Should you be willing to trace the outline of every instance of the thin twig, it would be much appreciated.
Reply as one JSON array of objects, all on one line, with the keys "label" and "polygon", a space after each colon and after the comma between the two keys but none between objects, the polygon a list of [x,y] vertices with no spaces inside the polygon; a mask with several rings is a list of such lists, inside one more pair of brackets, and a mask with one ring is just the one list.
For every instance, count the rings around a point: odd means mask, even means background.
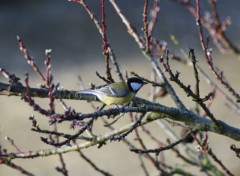
[{"label": "thin twig", "polygon": [[[216,92],[224,98],[226,102],[232,109],[236,110],[237,113],[240,113],[240,106],[229,96],[215,83],[213,81],[207,74],[200,66],[196,64],[197,68],[199,71],[199,72],[206,82],[210,85],[215,89],[216,89]],[[182,60],[177,60],[181,62],[180,63],[190,66],[192,66],[192,64],[189,64],[187,60],[183,58],[180,59]],[[182,50],[184,49],[181,49],[181,52],[183,52],[184,57],[186,54],[187,53]]]},{"label": "thin twig", "polygon": [[215,162],[219,164],[226,174],[230,176],[233,176],[234,174],[230,172],[231,171],[227,169],[226,166],[225,167],[221,160],[220,161],[214,153],[213,153],[211,149],[210,150],[209,148],[208,153]]},{"label": "thin twig", "polygon": [[141,124],[141,122],[145,115],[145,113],[144,113],[138,118],[140,119],[136,120],[135,124],[126,132],[118,136],[112,136],[110,139],[110,140],[119,141],[123,139],[134,130]]},{"label": "thin twig", "polygon": [[90,159],[84,154],[83,154],[81,150],[79,148],[78,152],[81,157],[88,163],[91,165],[89,166],[91,166],[97,171],[102,174],[106,176],[110,176],[113,175],[101,169]]},{"label": "thin twig", "polygon": [[131,72],[131,76],[132,75],[136,77],[140,78],[145,82],[152,84],[153,87],[164,87],[165,86],[164,83],[159,83],[155,81],[152,81],[139,75],[134,72]]},{"label": "thin twig", "polygon": [[65,176],[68,176],[68,171],[66,167],[66,164],[63,158],[63,154],[59,154],[60,162],[62,166],[62,168],[58,167],[56,167],[56,170],[61,173]]},{"label": "thin twig", "polygon": [[[96,16],[91,11],[88,6],[84,0],[68,0],[71,1],[81,4],[87,12],[95,24],[101,36],[103,37],[103,33],[102,28],[99,21],[98,21]],[[111,47],[109,43],[108,44],[108,49],[109,55],[113,64],[115,67],[115,71],[119,77],[121,81],[124,81],[124,79],[118,63],[115,55],[112,48]]]},{"label": "thin twig", "polygon": [[146,47],[145,51],[148,52],[150,52],[149,47],[149,39],[150,37],[148,31],[148,24],[149,24],[147,20],[147,12],[148,4],[148,0],[145,0],[143,15],[143,19],[144,29],[143,27],[145,38],[145,43]]},{"label": "thin twig", "polygon": [[196,58],[194,52],[193,48],[192,50],[191,48],[189,51],[189,56],[192,60],[194,71],[195,78],[196,82],[196,96],[200,98],[200,94],[199,85],[200,82],[198,74],[198,70],[196,64],[197,63]]},{"label": "thin twig", "polygon": [[157,16],[160,9],[159,6],[159,0],[154,0],[153,7],[150,12],[150,14],[151,18],[148,25],[148,30],[149,36],[152,36],[152,33],[154,28],[157,21]]},{"label": "thin twig", "polygon": [[139,155],[139,157],[140,165],[144,172],[145,176],[149,176],[150,175],[143,160],[143,159],[142,155]]},{"label": "thin twig", "polygon": [[108,44],[106,32],[105,17],[105,11],[104,4],[104,0],[101,0],[102,12],[102,28],[103,42],[104,52],[105,58],[106,68],[106,72],[107,78],[110,82],[114,82],[114,81],[111,74],[111,70],[109,64],[109,55]]},{"label": "thin twig", "polygon": [[91,119],[85,124],[83,126],[76,134],[69,136],[68,136],[67,140],[60,142],[54,143],[51,141],[49,141],[45,138],[41,137],[41,139],[44,143],[58,147],[63,145],[70,144],[70,140],[71,141],[75,139],[86,130],[91,126],[94,120],[93,118]]},{"label": "thin twig", "polygon": [[208,153],[211,158],[221,167],[224,172],[226,172],[227,175],[232,176],[234,175],[224,166],[224,165],[221,160],[219,160],[217,156],[213,153],[211,148],[209,148],[208,143],[207,139],[206,141],[205,139],[203,143],[202,143],[199,141],[197,137],[193,134],[192,135],[192,136],[197,143],[198,143],[199,147],[199,149],[198,147],[199,151],[206,153]]},{"label": "thin twig", "polygon": [[9,82],[10,80],[11,75],[3,68],[0,67],[0,72]]},{"label": "thin twig", "polygon": [[[150,154],[146,153],[146,155],[149,160],[150,161],[151,161],[156,168],[157,169],[161,171],[162,173],[166,173],[165,172],[161,167],[157,161],[153,159],[153,158]],[[143,142],[143,141],[140,136],[137,128],[134,128],[135,133],[136,137],[137,138],[140,145],[143,150],[146,150],[146,147],[144,143]],[[134,122],[133,118],[132,113],[130,113],[130,117],[131,117],[133,123],[134,123],[136,124],[138,120],[137,120]]]},{"label": "thin twig", "polygon": [[34,61],[32,57],[28,52],[21,39],[18,35],[17,38],[19,44],[20,48],[20,49],[24,54],[25,58],[27,59],[27,63],[32,66],[35,71],[39,76],[44,83],[45,85],[49,85],[48,84],[46,80],[40,71],[38,67]]},{"label": "thin twig", "polygon": [[232,144],[230,147],[230,149],[234,151],[237,157],[240,159],[240,148],[237,148],[236,145]]},{"label": "thin twig", "polygon": [[120,9],[116,3],[115,0],[109,0],[115,9],[117,13],[122,20],[122,21],[126,26],[130,35],[133,37],[139,46],[141,50],[144,50],[145,48],[143,43],[139,36],[139,35],[133,27],[125,17]]},{"label": "thin twig", "polygon": [[11,145],[15,148],[17,152],[21,152],[20,148],[14,143],[14,140],[9,137],[6,136],[5,139],[9,142],[10,142]]},{"label": "thin twig", "polygon": [[[62,133],[54,131],[45,130],[32,128],[31,130],[36,132],[45,134],[54,135],[61,137],[63,137],[67,139],[71,138],[73,136],[70,134]],[[87,141],[91,141],[92,139],[91,137],[79,136],[76,138],[74,139],[79,139]]]},{"label": "thin twig", "polygon": [[174,147],[179,144],[179,143],[184,142],[185,139],[195,131],[191,131],[187,133],[187,135],[186,133],[184,137],[179,140],[175,142],[170,144],[171,145],[161,147],[156,149],[148,149],[144,150],[133,148],[129,150],[132,151],[136,153],[154,153],[159,154],[161,151],[168,150]]},{"label": "thin twig", "polygon": [[35,175],[31,173],[20,166],[15,164],[11,161],[7,160],[1,160],[0,158],[0,163],[2,163],[12,168],[17,170],[22,174],[28,176],[33,176]]}]

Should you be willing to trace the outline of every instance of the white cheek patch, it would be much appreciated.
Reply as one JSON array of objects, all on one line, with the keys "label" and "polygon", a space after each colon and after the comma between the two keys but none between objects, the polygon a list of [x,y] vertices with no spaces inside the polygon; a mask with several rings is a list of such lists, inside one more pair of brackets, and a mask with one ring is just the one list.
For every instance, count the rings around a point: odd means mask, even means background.
[{"label": "white cheek patch", "polygon": [[134,82],[130,83],[130,84],[134,92],[137,92],[142,86],[142,84]]}]

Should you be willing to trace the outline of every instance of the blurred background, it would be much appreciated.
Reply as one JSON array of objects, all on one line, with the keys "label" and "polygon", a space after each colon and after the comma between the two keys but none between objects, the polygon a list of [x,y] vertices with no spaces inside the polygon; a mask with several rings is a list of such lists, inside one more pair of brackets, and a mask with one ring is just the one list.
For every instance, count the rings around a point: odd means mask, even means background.
[{"label": "blurred background", "polygon": [[[30,73],[30,87],[36,87],[41,81],[27,63],[19,47],[16,36],[20,36],[31,55],[44,74],[45,49],[52,49],[51,59],[52,71],[55,83],[60,82],[65,89],[74,90],[80,90],[78,76],[80,75],[86,87],[92,82],[99,85],[104,83],[96,77],[96,71],[105,76],[105,66],[102,46],[103,42],[93,22],[81,5],[65,0],[0,0],[0,66],[9,72],[15,74],[23,80],[26,72]],[[30,131],[32,123],[27,119],[29,115],[34,114],[41,127],[51,129],[48,125],[48,120],[34,111],[18,97],[8,97],[0,96],[0,136],[1,144],[10,151],[16,152],[4,139],[5,135],[11,137],[23,151],[36,150],[50,147],[40,141],[40,135]],[[171,52],[182,57],[180,50],[170,39],[171,34],[175,35],[184,50],[188,51],[189,47],[194,48],[200,65],[209,73],[200,45],[195,19],[186,8],[168,1],[162,0],[160,4],[160,10],[158,20],[153,34],[155,38],[166,41]],[[150,78],[151,67],[132,37],[128,34],[126,29],[110,3],[106,0],[106,16],[107,36],[119,63],[123,73],[133,71],[145,77]],[[128,147],[122,143],[113,142],[99,149],[95,147],[82,151],[88,156],[94,160],[99,167],[106,170],[115,175],[143,175],[137,155],[128,151]],[[240,13],[239,8],[240,2],[236,0],[219,0],[217,4],[221,21],[230,16],[233,24],[225,31],[228,37],[239,49]],[[234,55],[221,55],[214,45],[210,42],[213,49],[214,62],[221,69],[232,86],[239,92],[240,88],[239,76],[240,72],[240,62],[238,57]],[[223,162],[229,168],[237,175],[239,161],[228,147],[236,141],[214,134],[210,134],[210,145]],[[26,168],[37,175],[60,175],[53,168],[59,164],[58,156],[53,156],[46,158],[19,160],[14,160],[14,162]],[[142,16],[144,1],[136,1],[122,0],[117,2],[119,6],[128,19],[136,28],[142,36]],[[84,161],[73,152],[64,155],[70,175],[99,175]],[[231,125],[239,124],[239,115],[231,111],[224,103],[222,98],[217,96],[212,108],[217,118],[225,121]],[[194,84],[192,69],[184,67],[173,62],[173,68],[180,70],[182,79],[187,84]],[[93,111],[86,102],[72,101],[66,101],[68,105],[84,113]],[[101,1],[91,0],[86,0],[87,5],[101,21]],[[167,137],[156,124],[146,125],[155,132],[156,136],[164,141]],[[21,175],[20,173],[3,165],[0,165],[0,175]],[[187,98],[181,90],[176,89],[178,94],[183,98],[185,104],[190,108],[194,107],[191,99]],[[201,80],[201,90],[203,96],[213,89],[205,81]],[[145,98],[149,97],[150,84],[139,91],[139,96]],[[171,98],[167,97],[158,101],[166,106],[174,106]],[[69,129],[69,124],[59,125],[59,130],[74,133],[74,131]],[[201,5],[202,14],[210,9],[208,2],[204,1]],[[108,130],[99,122],[99,129],[95,129],[97,134],[102,134]],[[36,99],[37,103],[48,109],[48,100]],[[152,176],[159,174],[148,161],[146,161]],[[172,164],[174,155],[166,151],[167,162]],[[130,122],[128,118],[117,123],[116,127]],[[8,82],[3,78],[0,74],[0,82]],[[60,112],[64,111],[59,106],[55,108]],[[149,148],[157,146],[149,143]],[[118,79],[113,70],[113,76]],[[134,135],[128,137],[133,140]],[[149,7],[153,7],[151,1]],[[181,130],[173,128],[177,131]],[[147,140],[152,141],[143,136]]]}]

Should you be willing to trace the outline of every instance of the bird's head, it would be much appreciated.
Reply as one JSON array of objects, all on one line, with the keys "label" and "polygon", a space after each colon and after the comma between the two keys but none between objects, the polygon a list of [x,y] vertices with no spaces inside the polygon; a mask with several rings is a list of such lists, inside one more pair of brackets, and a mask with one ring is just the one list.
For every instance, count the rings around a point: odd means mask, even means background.
[{"label": "bird's head", "polygon": [[148,83],[144,82],[142,79],[135,77],[131,77],[133,78],[128,78],[127,80],[127,84],[130,90],[131,91],[135,93],[137,93],[142,86]]}]

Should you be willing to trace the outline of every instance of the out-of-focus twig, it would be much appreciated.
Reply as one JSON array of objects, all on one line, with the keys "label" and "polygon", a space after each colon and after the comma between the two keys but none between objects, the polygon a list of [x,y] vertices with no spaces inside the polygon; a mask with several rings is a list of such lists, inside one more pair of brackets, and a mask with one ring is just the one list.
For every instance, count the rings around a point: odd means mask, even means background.
[{"label": "out-of-focus twig", "polygon": [[79,148],[78,152],[81,157],[88,163],[91,165],[89,166],[91,166],[97,171],[105,176],[109,176],[113,175],[101,169],[90,159],[84,154],[83,153]]},{"label": "out-of-focus twig", "polygon": [[201,20],[200,7],[199,0],[196,0],[197,12],[197,24],[199,33],[200,41],[200,42],[202,46],[203,52],[204,50],[205,57],[210,68],[210,69],[213,73],[216,78],[237,100],[238,101],[240,101],[240,96],[232,87],[228,82],[224,80],[223,72],[222,72],[219,74],[214,67],[213,63],[213,59],[211,55],[211,50],[208,49],[205,41],[204,40],[202,26]]},{"label": "out-of-focus twig", "polygon": [[[216,0],[210,0],[211,8],[212,6],[212,11],[214,15],[215,20],[211,19],[212,20],[205,20],[201,18],[201,22],[203,25],[208,31],[208,32],[211,36],[212,37],[215,44],[221,53],[226,54],[233,54],[233,53],[238,55],[240,54],[240,50],[229,40],[225,33],[226,27],[232,23],[228,17],[222,25],[219,19],[219,15],[216,6]],[[196,19],[197,17],[197,11],[189,0],[185,1],[179,0],[171,0],[171,1],[183,6],[185,6]],[[222,47],[222,43],[225,47],[228,47],[226,49]],[[212,21],[214,21],[215,24],[213,25]]]},{"label": "out-of-focus twig", "polygon": [[[84,0],[67,0],[70,1],[75,2],[81,4],[87,12],[95,24],[98,30],[102,37],[103,37],[103,33],[102,28],[99,21],[98,21],[96,16],[91,11],[88,6]],[[111,47],[109,43],[108,44],[108,49],[109,55],[114,66],[115,66],[115,70],[121,81],[125,81],[124,80],[120,67],[118,63],[115,55],[112,48]]]},{"label": "out-of-focus twig", "polygon": [[151,18],[148,25],[148,32],[151,37],[154,28],[157,21],[157,16],[160,9],[159,6],[159,0],[154,0],[153,6],[150,12],[150,16]]}]

